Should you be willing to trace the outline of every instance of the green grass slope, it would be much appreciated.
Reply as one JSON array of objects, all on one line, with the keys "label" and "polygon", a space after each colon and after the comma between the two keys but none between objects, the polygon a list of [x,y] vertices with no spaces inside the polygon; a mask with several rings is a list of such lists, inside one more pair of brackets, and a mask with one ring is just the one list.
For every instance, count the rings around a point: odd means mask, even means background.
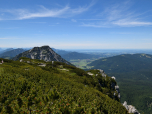
[{"label": "green grass slope", "polygon": [[[118,98],[113,96],[113,92],[116,92],[110,87],[111,82],[116,83],[115,80],[111,79],[110,77],[104,78],[99,74],[97,70],[92,70],[88,72],[98,73],[98,76],[93,75],[93,76],[88,75],[85,71],[69,65],[65,64],[66,63],[55,62],[53,66],[52,66],[51,62],[47,62],[40,60],[34,60],[23,57],[23,62],[15,61],[4,59],[4,64],[0,64],[0,112],[6,114],[6,113],[11,114],[27,113],[36,114],[56,114],[54,113],[61,114],[78,114],[82,113],[93,114],[127,114],[127,110],[123,107]],[[98,80],[101,84],[104,83],[103,87],[100,86]],[[44,67],[39,65],[44,65]]]}]

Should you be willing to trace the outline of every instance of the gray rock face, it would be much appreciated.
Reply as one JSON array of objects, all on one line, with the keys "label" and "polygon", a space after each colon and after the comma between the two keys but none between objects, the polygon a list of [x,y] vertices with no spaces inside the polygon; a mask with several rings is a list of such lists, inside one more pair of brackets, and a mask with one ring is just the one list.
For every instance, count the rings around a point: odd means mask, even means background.
[{"label": "gray rock face", "polygon": [[37,59],[47,61],[56,61],[65,63],[71,65],[71,63],[70,63],[64,59],[50,48],[49,46],[43,46],[41,47],[35,47],[32,49],[24,52],[20,54],[13,58],[13,60],[19,60],[20,57],[25,57],[33,59]]},{"label": "gray rock face", "polygon": [[100,73],[104,73],[104,70],[98,69],[96,69],[100,71]]},{"label": "gray rock face", "polygon": [[103,75],[101,76],[106,77],[106,74],[104,73],[101,74]]},{"label": "gray rock face", "polygon": [[104,77],[106,77],[106,75],[104,71],[105,70],[98,69],[96,69],[100,71],[98,72]]},{"label": "gray rock face", "polygon": [[120,92],[118,84],[117,86],[116,84],[115,89],[118,93],[118,97],[120,100]]},{"label": "gray rock face", "polygon": [[135,107],[131,105],[127,105],[127,103],[128,102],[124,101],[123,106],[127,109],[129,113],[140,114],[136,108],[135,110]]},{"label": "gray rock face", "polygon": [[113,75],[111,78],[115,80],[116,80],[116,79]]},{"label": "gray rock face", "polygon": [[89,72],[86,74],[93,76],[93,73]]}]

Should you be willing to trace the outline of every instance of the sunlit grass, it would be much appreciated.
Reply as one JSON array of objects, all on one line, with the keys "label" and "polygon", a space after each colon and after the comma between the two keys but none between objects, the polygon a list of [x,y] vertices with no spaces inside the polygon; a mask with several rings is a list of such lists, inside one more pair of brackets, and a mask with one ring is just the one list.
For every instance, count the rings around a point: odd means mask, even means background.
[{"label": "sunlit grass", "polygon": [[[112,82],[117,83],[108,76],[107,75],[106,79],[102,78],[100,74],[97,76],[91,76],[87,74],[84,70],[71,66],[67,65],[63,63],[54,62],[53,68],[51,62],[46,63],[46,67],[39,67],[36,62],[44,62],[42,61],[34,60],[36,64],[27,63],[26,61],[22,63],[18,61],[16,62],[12,61],[4,62],[3,66],[0,67],[4,68],[0,70],[1,74],[0,79],[0,106],[1,104],[0,111],[2,113],[7,113],[11,114],[22,113],[53,113],[51,114],[57,113],[76,114],[85,113],[89,114],[102,113],[110,113],[127,114],[127,110],[123,107],[119,101],[113,97],[113,90],[109,87]],[[98,79],[101,83],[105,82],[104,92],[99,85]],[[111,91],[112,92],[107,95],[107,91]],[[61,69],[66,69],[67,71]],[[61,68],[61,64],[63,67]],[[88,71],[93,72],[94,71]]]}]

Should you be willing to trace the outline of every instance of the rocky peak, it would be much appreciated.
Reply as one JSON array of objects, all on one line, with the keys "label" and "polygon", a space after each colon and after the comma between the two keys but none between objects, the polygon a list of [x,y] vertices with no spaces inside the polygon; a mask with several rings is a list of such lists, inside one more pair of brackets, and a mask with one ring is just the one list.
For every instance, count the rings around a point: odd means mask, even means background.
[{"label": "rocky peak", "polygon": [[53,51],[50,47],[46,45],[46,46],[39,47],[35,47],[30,50],[30,51],[34,51],[43,50],[47,50],[51,49]]},{"label": "rocky peak", "polygon": [[20,57],[25,57],[33,59],[37,59],[47,61],[57,61],[62,62],[68,64],[72,65],[70,64],[72,63],[70,63],[62,58],[62,57],[55,52],[48,46],[43,46],[41,47],[35,47],[32,49],[22,53],[13,58],[13,60],[19,60]]}]

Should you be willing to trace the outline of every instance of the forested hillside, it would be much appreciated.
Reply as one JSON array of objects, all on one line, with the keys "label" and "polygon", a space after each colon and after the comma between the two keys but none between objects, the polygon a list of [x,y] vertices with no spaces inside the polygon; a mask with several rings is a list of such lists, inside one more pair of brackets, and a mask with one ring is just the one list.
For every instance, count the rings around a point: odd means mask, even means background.
[{"label": "forested hillside", "polygon": [[116,56],[103,59],[101,59],[94,61],[91,63],[89,65],[96,69],[98,68],[102,68],[106,71],[104,72],[113,73],[119,73],[117,72],[121,73],[133,71],[138,71],[143,70],[152,69],[152,55],[140,54],[125,54],[123,55],[118,55]]},{"label": "forested hillside", "polygon": [[[92,114],[98,113],[107,114],[127,114],[127,110],[122,105],[119,101],[118,97],[112,94],[117,91],[111,87],[111,82],[116,84],[115,80],[107,76],[106,78],[102,77],[98,70],[87,71],[92,73],[94,75],[88,75],[88,73],[83,70],[77,68],[73,66],[68,65],[64,63],[56,62],[52,65],[52,62],[47,62],[40,60],[30,59],[23,57],[22,62],[3,59],[4,63],[0,65],[0,112],[3,113],[15,114],[20,113],[33,113],[31,114],[38,113],[49,113],[77,114],[83,113]],[[104,86],[100,86],[99,82]],[[99,74],[96,77],[95,74]]]},{"label": "forested hillside", "polygon": [[94,66],[93,69],[104,69],[106,73],[110,76],[115,76],[117,80],[118,85],[120,86],[121,96],[121,102],[127,101],[128,104],[131,104],[135,106],[139,112],[144,112],[144,114],[152,114],[152,82],[151,84],[152,78],[152,55],[144,54],[123,54],[125,55],[120,55],[112,57],[102,59],[94,61],[89,65]]}]

